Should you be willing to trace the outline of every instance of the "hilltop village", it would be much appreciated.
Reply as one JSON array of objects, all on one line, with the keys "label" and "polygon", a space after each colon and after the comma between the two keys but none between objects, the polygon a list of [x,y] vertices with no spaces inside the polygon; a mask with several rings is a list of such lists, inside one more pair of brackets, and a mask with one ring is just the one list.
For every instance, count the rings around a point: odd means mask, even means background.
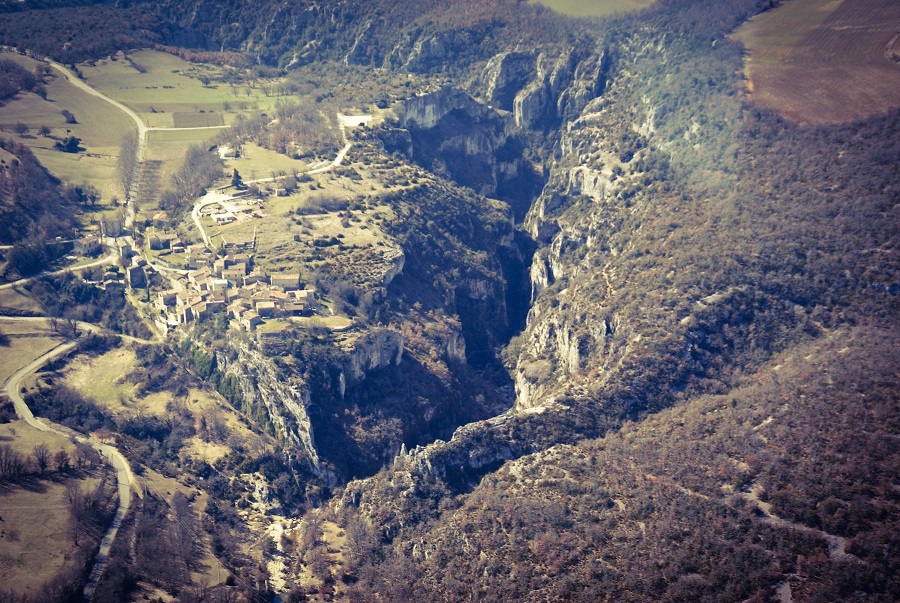
[{"label": "hilltop village", "polygon": [[158,293],[155,300],[155,306],[162,315],[156,320],[159,325],[169,329],[196,321],[202,321],[217,313],[226,312],[227,318],[233,319],[249,331],[253,331],[267,318],[311,315],[316,311],[318,298],[316,290],[302,287],[299,273],[279,273],[270,275],[260,269],[253,267],[252,254],[237,253],[213,260],[212,266],[205,266],[171,279],[172,288]]},{"label": "hilltop village", "polygon": [[[253,331],[267,318],[313,315],[317,311],[319,297],[314,289],[304,287],[299,272],[270,273],[254,265],[252,250],[253,242],[225,245],[224,256],[219,257],[202,243],[185,246],[176,235],[150,235],[147,242],[151,250],[168,250],[183,256],[187,271],[168,271],[169,288],[155,293],[154,306],[160,313],[155,319],[158,326],[165,331],[207,319],[218,313],[224,313],[248,331]],[[147,273],[156,271],[145,259],[135,256],[128,274],[129,284],[133,287],[140,286]]]}]

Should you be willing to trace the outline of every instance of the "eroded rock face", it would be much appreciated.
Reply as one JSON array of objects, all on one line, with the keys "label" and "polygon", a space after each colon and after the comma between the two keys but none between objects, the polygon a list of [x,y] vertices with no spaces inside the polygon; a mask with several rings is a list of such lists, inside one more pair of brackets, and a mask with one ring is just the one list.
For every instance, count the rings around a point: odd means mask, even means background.
[{"label": "eroded rock face", "polygon": [[237,377],[242,397],[248,408],[264,407],[279,436],[296,448],[300,457],[317,476],[326,478],[317,452],[311,423],[307,412],[310,402],[310,394],[306,383],[299,376],[283,374],[268,357],[244,343],[232,345],[229,349],[234,353],[233,360],[229,360],[229,354],[223,351],[216,354],[217,365],[223,374]]},{"label": "eroded rock face", "polygon": [[447,86],[433,92],[416,96],[403,102],[397,112],[398,120],[404,128],[428,129],[433,128],[447,115],[455,111],[460,111],[473,118],[486,117],[491,113],[490,109],[480,104],[462,90]]},{"label": "eroded rock face", "polygon": [[531,163],[523,155],[523,148],[516,135],[516,129],[511,115],[479,102],[461,89],[446,87],[431,93],[421,95],[405,101],[397,111],[398,120],[402,128],[409,132],[410,144],[405,143],[402,135],[391,133],[385,135],[385,148],[411,151],[407,156],[441,175],[449,178],[486,196],[502,198],[512,204],[519,219],[524,215],[527,205],[539,189],[541,178]]},{"label": "eroded rock face", "polygon": [[439,70],[448,63],[452,61],[452,57],[462,54],[479,41],[478,36],[467,30],[452,30],[433,33],[424,33],[417,30],[409,32],[393,47],[384,60],[384,67],[423,73],[435,70]]},{"label": "eroded rock face", "polygon": [[602,94],[606,87],[610,68],[610,53],[604,49],[597,49],[591,53],[569,49],[562,50],[546,49],[541,51],[515,52],[505,52],[495,56],[489,61],[473,86],[474,94],[495,107],[512,113],[515,126],[522,129],[546,130],[558,126],[562,120],[575,118],[591,100]]},{"label": "eroded rock face", "polygon": [[481,76],[480,87],[485,90],[485,99],[491,104],[498,108],[508,111],[513,110],[513,102],[520,90],[526,87],[534,78],[536,71],[536,58],[534,52],[505,52],[495,56],[488,62]]},{"label": "eroded rock face", "polygon": [[399,364],[403,355],[403,340],[399,333],[386,329],[377,329],[358,339],[355,343],[344,365],[344,373],[348,382],[353,383],[363,380],[368,372]]},{"label": "eroded rock face", "polygon": [[385,256],[388,263],[388,267],[383,276],[381,283],[382,287],[386,287],[402,272],[405,265],[405,255],[401,249],[397,248],[392,250]]}]

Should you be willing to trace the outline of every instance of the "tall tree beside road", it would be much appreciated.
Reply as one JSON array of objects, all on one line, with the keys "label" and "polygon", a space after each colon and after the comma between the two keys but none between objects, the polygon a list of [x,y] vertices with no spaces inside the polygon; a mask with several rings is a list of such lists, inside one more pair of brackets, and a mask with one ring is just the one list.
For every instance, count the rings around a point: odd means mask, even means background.
[{"label": "tall tree beside road", "polygon": [[117,163],[117,177],[127,199],[129,198],[138,174],[139,161],[138,157],[139,149],[139,142],[137,132],[130,130],[123,135],[120,144],[120,151]]}]

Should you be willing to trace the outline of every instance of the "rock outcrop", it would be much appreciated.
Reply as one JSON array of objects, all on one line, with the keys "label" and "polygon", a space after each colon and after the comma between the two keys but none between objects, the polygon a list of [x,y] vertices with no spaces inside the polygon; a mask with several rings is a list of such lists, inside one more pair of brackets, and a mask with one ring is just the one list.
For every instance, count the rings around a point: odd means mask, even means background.
[{"label": "rock outcrop", "polygon": [[611,64],[609,50],[599,49],[590,54],[570,49],[563,50],[545,49],[540,52],[504,52],[490,59],[481,74],[474,80],[473,93],[495,107],[512,113],[516,128],[543,130],[554,128],[564,119],[575,119],[590,101],[602,94],[607,84]]},{"label": "rock outcrop", "polygon": [[216,354],[216,364],[223,374],[237,379],[245,408],[252,409],[263,407],[278,436],[293,446],[312,472],[321,478],[331,481],[324,473],[316,447],[311,423],[307,412],[310,402],[309,388],[299,376],[283,374],[270,358],[245,343],[238,343],[232,340],[227,352],[222,350]]},{"label": "rock outcrop", "polygon": [[479,87],[485,91],[484,97],[487,102],[500,109],[512,111],[514,100],[519,92],[533,80],[537,67],[534,52],[513,52],[500,53],[490,60],[481,75]]},{"label": "rock outcrop", "polygon": [[[515,127],[511,116],[479,102],[459,88],[444,87],[436,91],[418,96],[403,102],[397,111],[399,125],[410,133],[413,159],[435,172],[445,176],[486,196],[497,197],[509,201],[520,220],[524,213],[527,205],[539,189],[541,179],[534,167],[522,154],[522,146],[516,138]],[[402,149],[405,145],[402,136],[388,132],[385,137],[385,148]]]},{"label": "rock outcrop", "polygon": [[458,88],[449,86],[445,86],[433,92],[418,95],[403,102],[397,110],[397,118],[403,128],[430,129],[436,127],[443,118],[453,112],[460,112],[473,119],[488,118],[492,113],[490,109],[479,103],[465,92]]},{"label": "rock outcrop", "polygon": [[355,383],[363,380],[368,372],[399,364],[403,355],[403,340],[399,333],[386,329],[375,329],[356,340],[344,364],[343,372],[346,382]]}]

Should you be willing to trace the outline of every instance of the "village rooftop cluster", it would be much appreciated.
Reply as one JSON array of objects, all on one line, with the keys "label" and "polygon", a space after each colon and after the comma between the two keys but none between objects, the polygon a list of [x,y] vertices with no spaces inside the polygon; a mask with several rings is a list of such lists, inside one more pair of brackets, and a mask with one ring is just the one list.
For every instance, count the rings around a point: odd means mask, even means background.
[{"label": "village rooftop cluster", "polygon": [[235,320],[245,329],[252,331],[267,318],[275,318],[312,315],[317,311],[319,298],[315,290],[301,286],[301,276],[299,272],[270,274],[253,266],[253,258],[251,253],[233,253],[212,260],[212,254],[208,253],[211,263],[190,271],[185,275],[173,276],[170,280],[172,288],[158,293],[154,304],[161,314],[160,325],[168,329],[198,321],[203,321],[218,313],[225,312],[227,317]]}]

